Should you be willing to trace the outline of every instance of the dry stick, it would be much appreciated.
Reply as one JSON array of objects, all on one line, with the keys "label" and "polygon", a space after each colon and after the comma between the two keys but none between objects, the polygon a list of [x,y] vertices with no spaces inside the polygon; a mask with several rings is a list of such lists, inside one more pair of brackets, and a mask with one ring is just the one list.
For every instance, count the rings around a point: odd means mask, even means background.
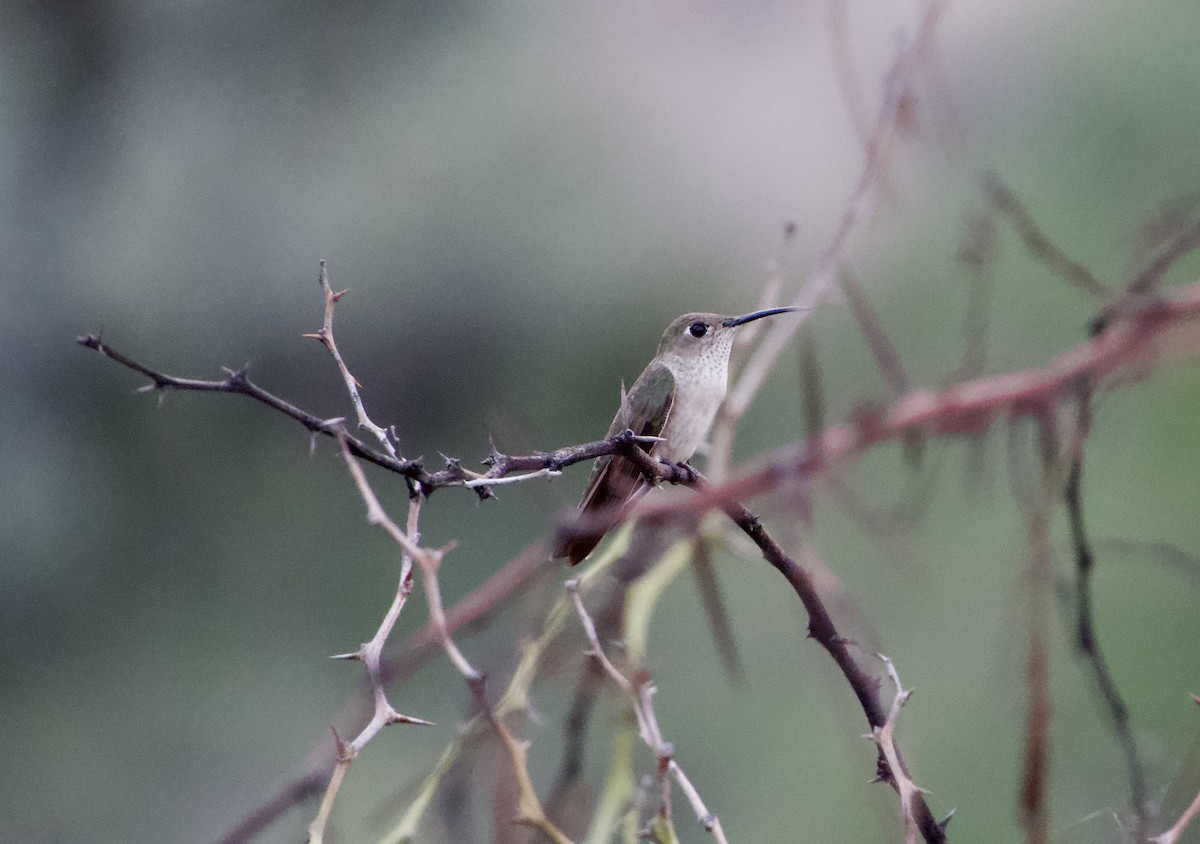
[{"label": "dry stick", "polygon": [[1096,636],[1092,604],[1091,584],[1095,558],[1083,521],[1082,488],[1083,450],[1081,446],[1090,426],[1090,394],[1081,390],[1078,407],[1080,433],[1077,439],[1080,445],[1075,448],[1063,494],[1069,522],[1076,566],[1077,647],[1089,663],[1125,758],[1129,783],[1131,807],[1134,813],[1134,839],[1140,841],[1146,839],[1148,820],[1147,801],[1144,772],[1130,722],[1129,711],[1120,693]]},{"label": "dry stick", "polygon": [[639,676],[636,681],[631,681],[608,659],[600,643],[594,623],[587,611],[579,594],[578,581],[572,578],[565,584],[591,646],[589,654],[597,660],[604,670],[631,699],[638,724],[640,736],[659,761],[658,772],[661,792],[660,817],[664,823],[670,823],[670,788],[668,774],[674,777],[687,797],[702,826],[721,844],[728,844],[719,818],[709,811],[698,791],[675,760],[673,746],[663,738],[653,706],[654,687],[648,676]]},{"label": "dry stick", "polygon": [[485,695],[483,674],[476,670],[457,647],[448,631],[437,573],[446,554],[454,544],[438,549],[423,548],[390,519],[370,485],[361,466],[347,446],[343,444],[343,456],[350,473],[368,510],[368,522],[384,529],[421,570],[429,617],[434,626],[441,646],[456,669],[465,679],[484,715],[500,737],[509,754],[520,786],[517,821],[537,829],[556,844],[571,844],[570,839],[549,820],[538,801],[528,770],[526,743],[518,741],[504,723],[496,717]]},{"label": "dry stick", "polygon": [[[451,635],[461,630],[474,630],[488,623],[506,599],[512,596],[535,575],[552,567],[542,543],[534,543],[499,569],[486,581],[446,611],[446,627]],[[220,840],[218,844],[246,844],[293,807],[311,795],[320,793],[327,784],[330,776],[324,740],[314,745],[307,754],[304,770],[248,814]],[[438,635],[428,620],[421,628],[411,634],[402,644],[398,655],[381,663],[380,678],[384,685],[409,676],[430,661],[440,650]],[[357,712],[358,699],[357,694],[346,703],[335,722],[345,719],[352,709]]]},{"label": "dry stick", "polygon": [[320,793],[328,784],[328,777],[323,769],[311,771],[295,779],[276,794],[246,815],[226,835],[221,838],[219,844],[244,844],[254,839],[287,811],[310,797]]},{"label": "dry stick", "polygon": [[895,730],[900,713],[912,695],[912,691],[904,689],[897,671],[891,659],[881,653],[873,654],[884,663],[888,675],[896,689],[885,726],[875,727],[869,737],[876,743],[896,781],[896,786],[901,799],[902,818],[906,832],[906,844],[915,844],[920,833],[914,810],[916,802],[925,791],[908,776],[895,743]]},{"label": "dry stick", "polygon": [[1087,267],[1066,255],[1043,233],[1029,212],[1012,191],[996,173],[990,173],[984,178],[983,187],[989,202],[996,211],[1005,215],[1011,222],[1030,253],[1066,281],[1100,303],[1110,303],[1115,297],[1114,292],[1097,279]]},{"label": "dry stick", "polygon": [[372,434],[387,454],[394,459],[398,459],[398,454],[386,430],[375,424],[367,414],[359,392],[360,384],[347,367],[336,345],[333,330],[333,319],[336,304],[349,290],[343,290],[335,293],[332,289],[327,276],[325,259],[321,259],[319,263],[320,269],[318,282],[323,292],[325,302],[322,328],[315,333],[309,333],[301,336],[318,340],[330,353],[334,359],[355,409],[359,428],[366,430]]},{"label": "dry stick", "polygon": [[[309,828],[309,842],[320,844],[335,802],[350,766],[358,754],[385,726],[395,723],[411,723],[428,724],[432,722],[404,715],[393,708],[387,698],[381,667],[381,653],[411,593],[413,560],[424,557],[419,545],[420,497],[410,493],[407,526],[408,545],[397,540],[403,549],[401,568],[396,595],[372,639],[354,652],[339,655],[334,658],[362,661],[366,666],[372,690],[373,710],[371,720],[348,745],[334,732],[337,751],[336,763],[317,813]],[[333,330],[333,321],[336,305],[346,291],[334,292],[329,283],[324,260],[320,260],[319,281],[324,297],[323,326],[317,333],[304,335],[319,340],[334,358],[356,412],[360,429],[369,430],[390,458],[398,461],[398,455],[385,430],[374,423],[368,415],[359,393],[359,384],[346,365],[337,347]],[[338,440],[353,475],[362,476],[362,468],[350,454],[343,429]],[[381,512],[376,503],[374,510],[369,507],[368,521],[375,524]]]},{"label": "dry stick", "polygon": [[1127,292],[1133,294],[1148,294],[1152,292],[1160,280],[1173,265],[1186,254],[1200,247],[1200,223],[1196,223],[1184,230],[1155,256],[1150,262],[1128,285]]},{"label": "dry stick", "polygon": [[1045,604],[1054,587],[1053,554],[1050,543],[1050,520],[1058,486],[1053,479],[1055,456],[1050,453],[1058,444],[1051,408],[1045,408],[1039,417],[1043,454],[1043,470],[1042,487],[1027,516],[1027,555],[1026,578],[1030,588],[1028,629],[1030,638],[1026,664],[1026,679],[1029,697],[1026,719],[1024,759],[1019,801],[1027,844],[1049,844],[1048,770],[1050,753],[1050,723],[1052,711],[1049,672],[1049,649],[1046,630],[1047,610]]},{"label": "dry stick", "polygon": [[[337,655],[333,658],[362,661],[366,666],[371,683],[374,707],[370,721],[351,742],[345,743],[335,733],[337,761],[316,816],[309,827],[309,843],[316,844],[321,842],[338,793],[351,764],[364,747],[388,724],[409,723],[428,725],[432,722],[402,714],[393,708],[387,698],[382,678],[380,658],[381,652],[411,592],[413,556],[407,549],[402,556],[401,572],[396,596],[373,638],[354,652]],[[408,530],[410,536],[417,536],[420,502],[419,498],[410,498]],[[361,472],[359,464],[350,456],[349,461]]]},{"label": "dry stick", "polygon": [[[850,652],[848,640],[839,634],[809,572],[788,556],[763,527],[757,516],[735,501],[719,505],[732,521],[757,545],[764,558],[785,577],[804,606],[808,616],[808,634],[830,654],[853,690],[872,730],[885,728],[890,713],[881,700],[878,681],[860,665]],[[910,815],[926,842],[945,842],[945,821],[937,822],[920,793],[908,795]],[[899,751],[895,750],[895,761],[891,764],[881,750],[878,763],[878,777],[893,787],[904,798],[900,783],[909,778]],[[705,484],[702,479],[696,479],[702,495]]]},{"label": "dry stick", "polygon": [[848,269],[843,269],[839,276],[841,287],[845,292],[855,319],[892,398],[900,397],[911,389],[912,383],[905,369],[900,354],[888,336],[879,315],[872,305],[863,288]]},{"label": "dry stick", "polygon": [[1200,814],[1200,793],[1198,793],[1194,800],[1184,812],[1176,823],[1171,828],[1152,839],[1153,844],[1176,844],[1183,833]]},{"label": "dry stick", "polygon": [[[554,475],[566,466],[619,452],[631,441],[640,440],[626,432],[612,438],[526,455],[506,455],[493,448],[483,463],[490,468],[481,475],[465,469],[453,458],[448,459],[446,468],[433,472],[427,471],[420,460],[399,459],[373,449],[344,430],[343,418],[320,419],[251,382],[244,370],[224,369],[229,376],[221,380],[207,380],[173,376],[146,366],[112,347],[98,335],[86,334],[76,337],[77,342],[148,378],[153,382],[138,391],[169,390],[224,393],[245,395],[297,421],[315,435],[319,434],[340,439],[354,456],[410,479],[426,494],[443,487],[459,487],[471,489],[482,498],[490,497],[490,486]],[[525,473],[508,478],[514,472]]]}]

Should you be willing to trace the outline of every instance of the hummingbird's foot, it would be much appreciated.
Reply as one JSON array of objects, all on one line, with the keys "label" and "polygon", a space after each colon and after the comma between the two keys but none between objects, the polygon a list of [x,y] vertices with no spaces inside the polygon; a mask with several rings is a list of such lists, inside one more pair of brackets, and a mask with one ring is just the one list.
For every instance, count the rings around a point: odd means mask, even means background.
[{"label": "hummingbird's foot", "polygon": [[692,485],[698,480],[699,474],[687,461],[674,462],[662,459],[659,461],[673,470],[673,475],[663,479],[675,484]]}]

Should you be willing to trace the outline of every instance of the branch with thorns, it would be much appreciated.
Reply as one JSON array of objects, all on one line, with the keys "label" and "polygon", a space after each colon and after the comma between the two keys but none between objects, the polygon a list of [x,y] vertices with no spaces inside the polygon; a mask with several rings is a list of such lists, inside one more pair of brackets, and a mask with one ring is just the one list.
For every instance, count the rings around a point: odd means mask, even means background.
[{"label": "branch with thorns", "polygon": [[[631,681],[607,657],[599,640],[596,627],[579,594],[579,582],[573,578],[564,583],[591,647],[588,653],[597,660],[605,672],[630,699],[637,720],[639,736],[655,755],[658,762],[657,774],[660,797],[656,823],[664,830],[672,830],[671,796],[669,776],[674,777],[690,803],[701,825],[720,844],[729,844],[718,817],[709,811],[698,791],[676,760],[673,745],[663,738],[653,705],[653,698],[656,690],[647,672],[639,670]],[[674,837],[672,832],[668,841]]]}]

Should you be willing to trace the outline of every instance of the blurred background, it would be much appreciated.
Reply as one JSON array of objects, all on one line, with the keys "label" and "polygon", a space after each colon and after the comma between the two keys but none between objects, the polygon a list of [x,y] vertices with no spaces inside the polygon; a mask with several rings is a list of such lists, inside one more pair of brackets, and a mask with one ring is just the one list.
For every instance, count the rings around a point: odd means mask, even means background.
[{"label": "blurred background", "polygon": [[[211,378],[245,363],[256,382],[323,417],[351,411],[327,353],[299,336],[320,326],[317,259],[327,259],[334,287],[352,289],[337,311],[337,338],[376,421],[396,424],[406,456],[483,458],[489,436],[510,453],[595,439],[671,318],[689,309],[739,313],[755,307],[773,265],[791,297],[829,241],[863,161],[853,111],[875,112],[887,66],[916,30],[915,3],[849,4],[839,37],[827,3],[208,3],[7,3],[0,12],[0,230],[7,269],[0,277],[0,465],[0,838],[7,841],[214,842],[291,778],[361,686],[361,667],[327,660],[370,637],[395,591],[396,549],[370,527],[333,446],[238,396],[134,393],[144,381],[72,341],[86,330],[167,373]],[[962,363],[969,276],[955,259],[988,169],[1001,173],[1060,247],[1116,285],[1136,267],[1147,220],[1200,190],[1195,3],[1019,2],[948,6],[879,209],[854,238],[854,267],[917,383],[937,387]],[[925,460],[936,475],[922,520],[869,536],[839,504],[817,494],[813,542],[915,695],[900,724],[901,745],[939,816],[957,808],[952,841],[1017,841],[1025,604],[1023,526],[999,430],[977,441],[932,443]],[[692,579],[675,583],[650,630],[660,723],[733,842],[899,841],[894,794],[867,781],[875,757],[845,684],[804,632],[800,607],[765,564],[716,559],[747,673],[739,685],[722,674]],[[1195,794],[1199,687],[1200,367],[1191,365],[1105,397],[1098,408],[1085,491],[1088,523],[1098,543],[1097,623],[1144,756],[1150,795],[1169,819]],[[1054,624],[1053,816],[1055,841],[1119,841],[1128,800],[1123,764],[1088,675]],[[467,711],[462,683],[441,658],[391,693],[395,706],[438,726],[385,730],[352,768],[333,817],[337,842],[373,841],[387,828],[396,795],[424,775]],[[434,495],[422,518],[426,543],[459,542],[442,575],[448,603],[480,584],[578,499],[586,467],[553,481],[508,488],[485,506],[451,489]],[[1028,256],[1002,226],[991,291],[987,372],[1036,365],[1079,342],[1095,307]],[[847,308],[835,300],[812,317],[832,421],[887,395]],[[736,450],[739,460],[802,436],[799,361],[793,349],[747,416]],[[503,676],[519,634],[553,598],[559,574],[492,629],[459,642],[475,664]],[[570,675],[536,686],[532,766],[543,787],[556,768]],[[868,506],[902,498],[909,478],[899,451],[879,450],[847,475]],[[300,841],[317,805],[310,799],[258,840]],[[403,487],[380,474],[377,485],[400,517]],[[414,601],[396,630],[397,641],[425,618]],[[1056,524],[1057,567],[1070,572],[1065,532]],[[1167,277],[1177,283],[1200,275],[1194,258]],[[706,840],[679,808],[684,840]],[[790,511],[767,507],[782,534]],[[491,840],[478,817],[468,840]]]}]

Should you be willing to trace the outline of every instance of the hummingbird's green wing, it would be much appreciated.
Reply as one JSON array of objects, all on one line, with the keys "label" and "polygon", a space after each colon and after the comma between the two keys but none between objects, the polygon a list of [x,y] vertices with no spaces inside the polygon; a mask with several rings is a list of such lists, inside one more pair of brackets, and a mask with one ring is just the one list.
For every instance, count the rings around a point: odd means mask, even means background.
[{"label": "hummingbird's green wing", "polygon": [[[561,539],[555,547],[553,558],[567,556],[572,566],[587,556],[615,521],[626,503],[645,488],[646,484],[637,468],[629,461],[614,454],[597,459],[579,509],[582,515],[606,512],[612,519],[603,518],[594,531],[575,537]],[[666,425],[675,400],[675,379],[669,368],[659,363],[650,363],[626,395],[623,407],[618,411],[606,436],[612,437],[629,428],[638,436],[660,436]],[[641,446],[648,453],[654,453],[654,443],[648,443]]]}]

